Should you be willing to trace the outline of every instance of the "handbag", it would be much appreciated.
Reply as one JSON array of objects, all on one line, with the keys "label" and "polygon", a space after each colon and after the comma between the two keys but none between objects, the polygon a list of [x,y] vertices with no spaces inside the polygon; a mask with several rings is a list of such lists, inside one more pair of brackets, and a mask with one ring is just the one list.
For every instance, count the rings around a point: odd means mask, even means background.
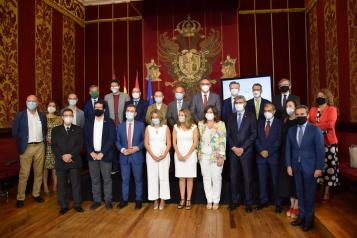
[{"label": "handbag", "polygon": [[350,167],[353,168],[357,168],[357,145],[352,145],[349,147],[350,157]]}]

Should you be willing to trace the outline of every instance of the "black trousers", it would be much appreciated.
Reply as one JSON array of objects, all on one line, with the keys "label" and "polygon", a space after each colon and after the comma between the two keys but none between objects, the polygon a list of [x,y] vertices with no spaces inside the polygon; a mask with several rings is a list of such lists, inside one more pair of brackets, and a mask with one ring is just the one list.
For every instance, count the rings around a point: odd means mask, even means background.
[{"label": "black trousers", "polygon": [[67,183],[69,177],[70,179],[72,190],[72,195],[74,203],[74,207],[76,207],[80,206],[81,202],[80,180],[80,176],[79,169],[57,169],[56,172],[57,172],[58,184],[58,192],[57,190],[59,205],[63,208],[68,208],[67,195]]}]

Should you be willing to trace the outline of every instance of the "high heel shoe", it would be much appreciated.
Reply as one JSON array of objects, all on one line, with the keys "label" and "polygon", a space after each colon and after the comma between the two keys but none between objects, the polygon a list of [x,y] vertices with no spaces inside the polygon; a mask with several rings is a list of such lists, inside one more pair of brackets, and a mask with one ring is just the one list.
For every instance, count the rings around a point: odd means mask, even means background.
[{"label": "high heel shoe", "polygon": [[178,206],[178,209],[183,209],[185,206],[185,200],[183,199],[181,200],[180,201],[180,202]]},{"label": "high heel shoe", "polygon": [[191,200],[187,200],[186,203],[185,209],[187,210],[191,210],[192,209]]}]

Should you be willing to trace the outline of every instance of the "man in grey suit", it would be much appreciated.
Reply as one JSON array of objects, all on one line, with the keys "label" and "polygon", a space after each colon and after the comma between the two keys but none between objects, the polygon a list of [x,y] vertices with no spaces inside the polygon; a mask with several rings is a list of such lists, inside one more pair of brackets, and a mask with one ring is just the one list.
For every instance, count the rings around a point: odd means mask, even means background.
[{"label": "man in grey suit", "polygon": [[184,102],[185,90],[183,86],[177,86],[175,89],[175,100],[170,103],[169,103],[167,111],[167,122],[170,128],[174,128],[172,127],[177,123],[178,117],[178,112],[182,109],[190,108],[189,107],[189,102],[185,101]]},{"label": "man in grey suit", "polygon": [[217,110],[218,115],[221,115],[221,104],[220,97],[219,95],[212,92],[210,92],[211,82],[207,79],[202,79],[201,81],[200,79],[200,84],[201,92],[198,93],[193,96],[192,101],[190,106],[190,110],[192,114],[194,121],[197,123],[202,120],[203,120],[204,116],[204,109],[209,105],[214,106]]},{"label": "man in grey suit", "polygon": [[123,113],[125,102],[130,101],[130,98],[128,94],[119,91],[119,82],[116,80],[112,80],[110,86],[111,84],[111,89],[112,93],[105,95],[104,99],[107,103],[109,109],[109,113],[110,117],[115,123],[116,126],[123,121]]},{"label": "man in grey suit", "polygon": [[72,110],[73,112],[73,120],[72,124],[80,126],[82,128],[84,128],[85,121],[84,112],[76,106],[78,101],[78,97],[76,94],[72,93],[68,95],[68,106],[65,108],[61,110],[61,114],[63,113],[64,109],[68,108]]}]

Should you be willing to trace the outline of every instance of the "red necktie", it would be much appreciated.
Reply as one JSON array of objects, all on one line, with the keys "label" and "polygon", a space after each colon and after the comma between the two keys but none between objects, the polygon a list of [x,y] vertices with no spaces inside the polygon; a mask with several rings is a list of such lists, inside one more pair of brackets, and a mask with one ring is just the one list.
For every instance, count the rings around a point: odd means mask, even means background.
[{"label": "red necktie", "polygon": [[269,134],[271,126],[270,125],[270,121],[267,121],[266,124],[264,132],[265,132],[265,137],[267,138]]},{"label": "red necktie", "polygon": [[204,95],[204,108],[208,107],[207,106],[207,95]]},{"label": "red necktie", "polygon": [[128,141],[128,148],[132,148],[132,127],[131,123],[127,123],[129,124],[128,127],[127,139]]}]

